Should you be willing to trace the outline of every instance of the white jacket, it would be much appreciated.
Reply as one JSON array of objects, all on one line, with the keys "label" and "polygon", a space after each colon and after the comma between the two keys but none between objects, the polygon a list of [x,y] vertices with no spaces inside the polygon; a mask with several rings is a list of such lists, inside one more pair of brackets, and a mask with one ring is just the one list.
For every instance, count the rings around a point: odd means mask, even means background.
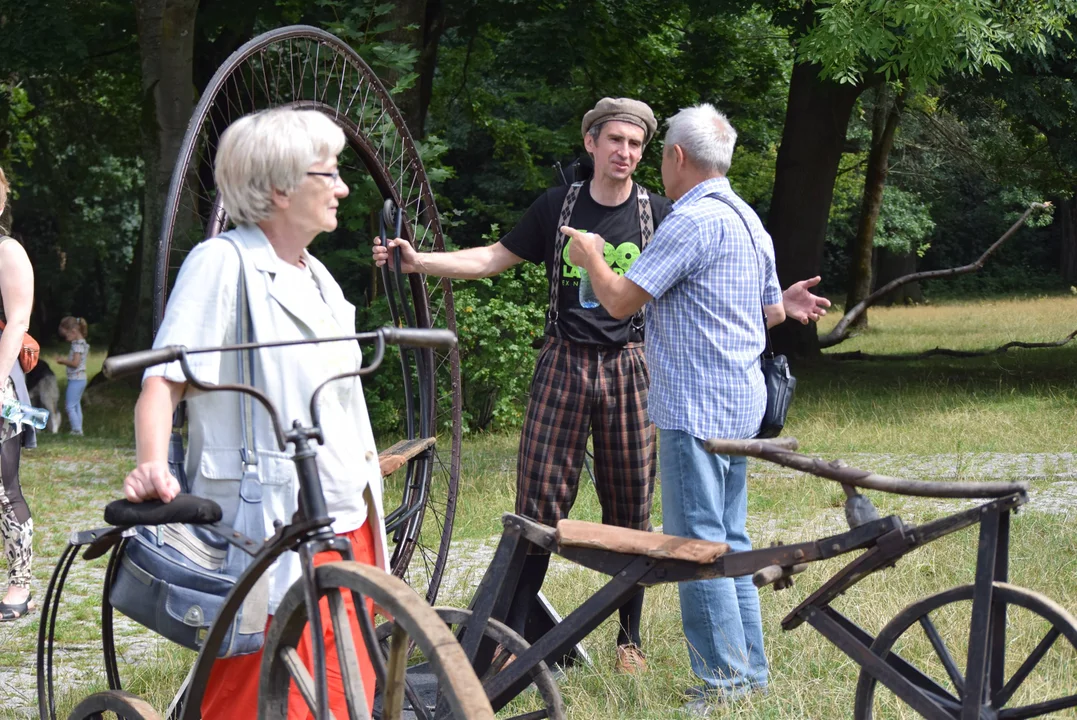
[{"label": "white jacket", "polygon": [[[199,244],[184,261],[153,346],[182,345],[192,348],[236,343],[236,301],[240,262],[234,245],[225,238],[235,239],[243,256],[253,335],[256,341],[286,340],[355,333],[355,308],[344,297],[339,286],[321,263],[306,254],[306,261],[339,330],[317,332],[319,318],[288,278],[295,278],[294,269],[282,262],[259,227],[247,224]],[[325,446],[314,445],[328,510],[338,534],[350,531],[371,520],[379,568],[388,569],[380,466],[359,377],[337,382],[322,392],[321,422],[325,437]],[[204,393],[190,388],[187,392],[189,432],[186,468],[193,493],[220,503],[226,523],[235,516],[242,468],[240,453],[242,442],[239,395],[227,392]],[[341,347],[312,344],[283,348],[263,348],[256,352],[255,382],[276,404],[286,431],[297,418],[307,427],[311,424],[309,405],[312,393],[322,381],[340,372]],[[274,532],[273,521],[289,522],[298,505],[298,484],[291,446],[283,453],[277,444],[267,412],[252,399],[266,538]],[[211,383],[237,383],[239,353],[189,355],[190,364],[199,380]],[[288,587],[299,577],[298,555],[288,552],[270,569],[269,610],[273,614]],[[162,375],[171,381],[186,382],[178,363],[149,368],[145,376]],[[358,344],[351,342],[343,350],[354,355],[356,369],[361,361]],[[336,366],[326,360],[335,355]]]}]

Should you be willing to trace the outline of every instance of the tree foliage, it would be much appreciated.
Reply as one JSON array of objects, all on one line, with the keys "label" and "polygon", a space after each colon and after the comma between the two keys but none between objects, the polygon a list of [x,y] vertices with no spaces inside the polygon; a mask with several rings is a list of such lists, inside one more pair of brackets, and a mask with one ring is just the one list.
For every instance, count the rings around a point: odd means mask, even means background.
[{"label": "tree foliage", "polygon": [[[980,274],[928,286],[929,295],[1060,288],[1067,256],[1077,279],[1077,114],[1077,50],[1072,33],[1075,1],[928,0],[547,0],[409,0],[399,3],[364,0],[217,0],[199,3],[194,33],[193,84],[196,93],[232,51],[255,34],[284,24],[305,23],[327,28],[350,43],[388,84],[409,117],[434,188],[450,246],[469,247],[490,242],[517,222],[530,203],[559,178],[553,168],[581,155],[580,118],[603,95],[646,99],[661,120],[691,103],[712,102],[728,115],[740,134],[729,179],[774,227],[779,269],[823,274],[826,293],[844,291],[850,237],[857,227],[870,145],[873,95],[862,90],[885,83],[908,97],[894,141],[875,236],[875,247],[913,252],[924,270],[960,264],[976,256],[1031,199],[1057,198],[1059,210],[1055,225],[1025,228]],[[11,230],[25,242],[39,273],[33,331],[48,336],[60,315],[76,311],[90,319],[98,342],[131,317],[118,315],[126,271],[133,261],[143,222],[147,166],[139,140],[148,110],[134,8],[118,0],[52,0],[36,3],[0,0],[0,160],[14,183]],[[542,333],[546,291],[540,269],[523,265],[497,279],[455,284],[464,378],[465,420],[475,431],[518,423],[535,355],[531,342]],[[353,158],[344,159],[353,194],[341,208],[341,227],[315,247],[357,306],[363,326],[384,323],[389,316],[368,255],[380,195]],[[372,415],[383,428],[399,423],[399,378],[380,372],[367,380]],[[660,193],[660,143],[650,144],[636,177]],[[828,129],[811,123],[840,113],[845,106],[850,121]],[[790,203],[790,198],[808,198],[829,182],[825,202]],[[798,145],[826,145],[824,153],[791,153]]]},{"label": "tree foliage", "polygon": [[915,90],[924,90],[951,73],[966,74],[980,73],[987,69],[1009,70],[1006,53],[1017,51],[1044,54],[1050,37],[1062,34],[1077,5],[1063,0],[1023,0],[1015,2],[996,2],[992,0],[950,0],[943,2],[928,0],[821,0],[816,11],[816,23],[797,45],[801,60],[821,64],[824,76],[842,83],[859,84],[868,76],[879,75],[886,80],[907,83]]}]

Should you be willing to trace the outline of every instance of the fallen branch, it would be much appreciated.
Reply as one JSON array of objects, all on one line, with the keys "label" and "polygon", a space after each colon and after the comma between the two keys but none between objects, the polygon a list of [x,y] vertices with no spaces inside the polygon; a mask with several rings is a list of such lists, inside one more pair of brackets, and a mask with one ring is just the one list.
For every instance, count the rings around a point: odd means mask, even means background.
[{"label": "fallen branch", "polygon": [[[974,482],[922,481],[882,475],[848,466],[841,460],[828,461],[808,456],[788,449],[791,445],[755,440],[733,440],[707,439],[704,448],[711,453],[754,457],[847,485],[902,495],[943,498],[976,498],[999,497],[1028,490],[1028,482]],[[791,443],[795,448],[795,439],[788,438]]]},{"label": "fallen branch", "polygon": [[976,271],[982,268],[986,260],[1025,223],[1027,219],[1034,211],[1051,207],[1051,202],[1037,203],[1031,204],[1018,220],[973,263],[958,267],[914,273],[897,278],[872,293],[844,314],[836,326],[826,335],[820,338],[819,343],[820,348],[831,347],[847,339],[849,327],[867,308],[895,289],[909,283],[922,280],[956,276]]},{"label": "fallen branch", "polygon": [[930,357],[939,356],[962,358],[982,357],[1004,353],[1013,348],[1029,349],[1062,347],[1077,337],[1077,329],[1058,341],[1048,342],[1032,342],[1012,341],[994,349],[982,351],[966,351],[938,348],[919,353],[901,354],[873,355],[860,351],[829,354],[827,358],[841,360],[891,360],[896,361],[925,359]]}]

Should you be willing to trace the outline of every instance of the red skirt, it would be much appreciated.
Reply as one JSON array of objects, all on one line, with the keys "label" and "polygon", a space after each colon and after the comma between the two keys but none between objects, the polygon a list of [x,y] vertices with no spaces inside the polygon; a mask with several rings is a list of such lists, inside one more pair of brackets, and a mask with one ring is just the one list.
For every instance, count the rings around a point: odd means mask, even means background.
[{"label": "red skirt", "polygon": [[[262,651],[247,655],[217,660],[213,665],[202,703],[202,720],[256,720],[257,714],[259,681]],[[322,626],[326,651],[330,709],[337,718],[347,718],[348,713],[327,599],[322,599],[320,605]],[[373,707],[375,675],[361,635],[355,610],[350,593],[344,593],[344,601],[352,627],[351,632],[357,646],[357,654],[368,707]],[[359,528],[341,536],[351,542],[355,562],[376,565],[374,541],[370,521]],[[313,720],[312,716],[293,682],[289,694],[289,720]],[[297,651],[313,677],[313,665],[309,626],[304,632]],[[324,552],[314,557],[315,566],[342,559],[337,552]],[[373,616],[373,601],[367,598],[366,613]]]}]

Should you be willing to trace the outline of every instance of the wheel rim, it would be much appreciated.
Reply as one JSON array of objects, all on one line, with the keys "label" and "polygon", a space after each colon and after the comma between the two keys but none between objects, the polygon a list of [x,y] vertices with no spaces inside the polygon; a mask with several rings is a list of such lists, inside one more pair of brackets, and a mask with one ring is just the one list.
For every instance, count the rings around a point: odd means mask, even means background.
[{"label": "wheel rim", "polygon": [[[443,250],[444,241],[432,191],[415,145],[400,114],[374,73],[350,47],[326,31],[304,26],[293,26],[265,33],[236,50],[211,79],[194,112],[178,157],[164,211],[155,279],[154,327],[159,325],[176,273],[190,249],[203,239],[217,234],[229,226],[213,184],[212,163],[220,135],[231,121],[251,112],[281,105],[321,111],[339,124],[346,134],[347,146],[341,160],[342,172],[363,170],[365,176],[354,172],[356,197],[377,193],[404,210],[402,235],[420,250]],[[447,352],[427,350],[402,369],[403,378],[415,377],[426,398],[416,407],[413,428],[427,427],[441,435],[432,455],[410,461],[403,484],[401,507],[386,514],[405,518],[390,530],[393,572],[435,601],[449,552],[459,478],[462,406],[459,353],[455,347]],[[417,326],[457,329],[450,281],[409,276],[407,287]]]},{"label": "wheel rim", "polygon": [[[357,607],[363,607],[368,598],[393,616],[397,632],[388,658],[376,651],[373,660],[379,690],[383,696],[403,698],[402,673],[394,670],[402,671],[410,647],[414,646],[430,659],[454,716],[478,720],[493,720],[494,714],[478,680],[460,646],[432,608],[399,579],[374,567],[353,562],[335,562],[319,566],[315,572],[320,598],[327,598],[337,648],[356,648],[348,640],[350,624],[344,614],[343,596],[350,593]],[[287,717],[289,682],[306,682],[296,667],[296,649],[308,619],[301,583],[296,583],[288,591],[276,611],[267,635],[263,654],[259,698],[259,717],[269,720],[282,720]],[[380,648],[370,616],[360,612],[359,629],[367,647]],[[365,706],[365,700],[355,696],[363,690],[345,681],[345,688],[355,704]],[[344,677],[358,676],[358,667],[349,668],[346,658],[342,665]]]},{"label": "wheel rim", "polygon": [[78,704],[69,716],[68,720],[92,720],[118,718],[125,720],[161,720],[160,715],[147,703],[135,695],[119,690],[109,690],[91,695]]},{"label": "wheel rim", "polygon": [[[990,699],[982,705],[984,717],[1013,718],[1038,717],[1069,707],[1077,707],[1077,621],[1067,611],[1040,594],[1005,583],[994,583],[992,591],[992,605],[1005,607],[1006,635],[1004,665],[999,674],[1003,679],[1002,687],[990,687]],[[908,607],[885,626],[872,645],[872,652],[882,657],[898,657],[911,664],[948,694],[948,701],[964,702],[964,676],[974,585],[964,585],[926,598]],[[864,669],[860,671],[856,694],[854,717],[858,720],[870,720],[874,717],[919,717],[906,707],[904,716],[899,710],[903,703]],[[1046,701],[1037,695],[1048,691],[1054,698]],[[1063,695],[1054,688],[1061,683]],[[1054,706],[1036,704],[1055,701]],[[960,709],[950,712],[957,718]],[[988,676],[992,673],[989,659]]]}]

